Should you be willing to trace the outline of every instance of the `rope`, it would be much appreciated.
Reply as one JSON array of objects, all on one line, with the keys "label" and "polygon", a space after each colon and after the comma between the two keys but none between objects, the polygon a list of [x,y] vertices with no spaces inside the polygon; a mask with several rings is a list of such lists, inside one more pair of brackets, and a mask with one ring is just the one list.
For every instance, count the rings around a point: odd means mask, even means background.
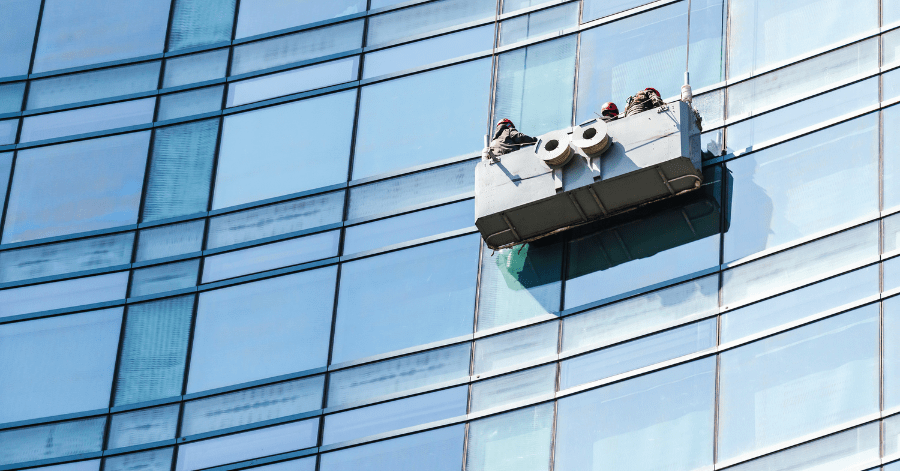
[{"label": "rope", "polygon": [[686,84],[688,83],[689,71],[689,64],[690,42],[690,38],[691,16],[691,0],[688,0],[687,25],[687,36],[686,55],[685,76],[685,80]]}]

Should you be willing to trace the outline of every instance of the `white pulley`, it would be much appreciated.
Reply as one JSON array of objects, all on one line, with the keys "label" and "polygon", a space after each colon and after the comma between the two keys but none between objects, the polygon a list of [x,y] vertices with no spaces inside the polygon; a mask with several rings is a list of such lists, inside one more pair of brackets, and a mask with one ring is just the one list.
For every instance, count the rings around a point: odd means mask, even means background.
[{"label": "white pulley", "polygon": [[574,153],[569,144],[571,141],[569,134],[563,131],[553,131],[540,137],[537,150],[538,157],[548,165],[554,167],[565,165],[572,157]]},{"label": "white pulley", "polygon": [[601,153],[608,149],[611,143],[611,139],[607,130],[607,123],[601,120],[598,120],[590,125],[577,127],[573,134],[573,145],[584,151],[587,155],[591,155]]}]

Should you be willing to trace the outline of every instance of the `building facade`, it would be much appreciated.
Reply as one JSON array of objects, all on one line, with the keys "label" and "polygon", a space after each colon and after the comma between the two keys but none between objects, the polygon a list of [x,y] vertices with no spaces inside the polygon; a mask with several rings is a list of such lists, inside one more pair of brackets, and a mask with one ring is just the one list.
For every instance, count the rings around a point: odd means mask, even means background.
[{"label": "building facade", "polygon": [[[900,145],[900,0],[195,0],[0,0],[0,462],[0,470],[26,468],[59,471],[169,471],[258,469],[264,471],[900,470],[900,297]],[[531,136],[591,120],[606,100],[619,104],[646,86],[676,100],[687,66],[702,119],[705,183],[699,191],[522,247],[492,252],[474,229],[474,168],[493,122],[508,117]]]}]

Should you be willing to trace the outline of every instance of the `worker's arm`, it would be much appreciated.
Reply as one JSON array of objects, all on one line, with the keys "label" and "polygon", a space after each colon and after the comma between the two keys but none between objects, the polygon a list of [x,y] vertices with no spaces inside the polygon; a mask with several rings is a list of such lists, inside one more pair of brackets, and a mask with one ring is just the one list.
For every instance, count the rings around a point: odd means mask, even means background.
[{"label": "worker's arm", "polygon": [[510,133],[510,137],[514,142],[518,144],[522,144],[535,143],[537,139],[524,134],[516,130],[512,130]]}]

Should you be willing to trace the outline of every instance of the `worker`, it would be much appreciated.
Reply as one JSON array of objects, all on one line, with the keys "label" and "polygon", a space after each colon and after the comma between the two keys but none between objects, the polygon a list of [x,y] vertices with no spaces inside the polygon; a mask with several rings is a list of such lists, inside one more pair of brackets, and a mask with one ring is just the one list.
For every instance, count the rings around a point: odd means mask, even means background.
[{"label": "worker", "polygon": [[625,114],[626,117],[656,108],[664,105],[665,104],[661,99],[661,95],[656,89],[648,87],[632,96],[628,98]]},{"label": "worker", "polygon": [[494,134],[489,146],[490,152],[495,156],[500,156],[515,151],[524,146],[530,144],[535,143],[537,139],[524,134],[516,130],[515,126],[511,120],[507,119],[503,119],[497,123]]},{"label": "worker", "polygon": [[602,106],[601,111],[601,119],[605,122],[609,122],[614,120],[618,118],[619,111],[616,105],[611,102],[607,102]]}]

